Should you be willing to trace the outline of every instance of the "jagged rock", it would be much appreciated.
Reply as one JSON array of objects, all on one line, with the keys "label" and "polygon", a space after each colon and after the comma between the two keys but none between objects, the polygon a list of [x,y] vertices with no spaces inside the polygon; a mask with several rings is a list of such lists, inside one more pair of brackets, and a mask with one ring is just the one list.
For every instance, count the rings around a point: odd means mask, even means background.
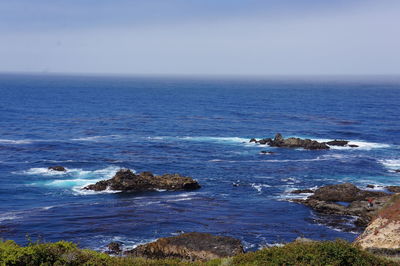
[{"label": "jagged rock", "polygon": [[372,221],[361,235],[356,239],[355,243],[365,249],[380,249],[378,250],[386,249],[393,250],[400,249],[400,239],[399,235],[400,229],[400,194],[395,194],[389,199],[387,203],[377,214]]},{"label": "jagged rock", "polygon": [[248,142],[252,143],[253,142],[257,143],[258,141],[254,138],[253,138]]},{"label": "jagged rock", "polygon": [[108,254],[112,254],[117,255],[121,253],[122,251],[121,247],[121,243],[117,242],[112,242],[107,245],[108,250],[105,252]]},{"label": "jagged rock", "polygon": [[400,193],[400,186],[387,186],[386,188],[389,192],[396,193]]},{"label": "jagged rock", "polygon": [[334,146],[346,146],[349,142],[350,141],[340,140],[336,140],[336,139],[333,141],[326,142],[327,145]]},{"label": "jagged rock", "polygon": [[365,187],[370,188],[375,188],[375,185],[369,184]]},{"label": "jagged rock", "polygon": [[294,190],[289,193],[296,194],[309,193],[313,193],[314,191],[310,189],[296,189],[298,190]]},{"label": "jagged rock", "polygon": [[196,260],[200,260],[204,261],[217,258],[228,257],[234,256],[243,253],[243,247],[240,241],[231,237],[221,236],[215,236],[210,234],[193,232],[194,233],[185,233],[181,235],[173,237],[161,238],[154,242],[136,247],[135,249],[125,252],[126,256],[143,257],[151,259],[176,258],[192,261]]},{"label": "jagged rock", "polygon": [[48,170],[63,172],[66,172],[67,171],[66,168],[65,168],[62,166],[50,166],[52,167],[48,167]]},{"label": "jagged rock", "polygon": [[352,148],[356,148],[360,146],[353,144],[349,144],[348,146]]},{"label": "jagged rock", "polygon": [[135,174],[128,169],[121,169],[116,173],[114,177],[108,180],[104,180],[100,181],[95,184],[88,185],[83,189],[89,190],[100,191],[108,189],[112,190],[123,191],[135,191],[139,192],[146,191],[153,191],[158,189],[173,190],[173,191],[180,190],[192,190],[200,188],[200,186],[197,181],[189,177],[184,177],[177,174],[165,174],[161,176],[156,176],[149,172],[143,172],[139,174]]}]

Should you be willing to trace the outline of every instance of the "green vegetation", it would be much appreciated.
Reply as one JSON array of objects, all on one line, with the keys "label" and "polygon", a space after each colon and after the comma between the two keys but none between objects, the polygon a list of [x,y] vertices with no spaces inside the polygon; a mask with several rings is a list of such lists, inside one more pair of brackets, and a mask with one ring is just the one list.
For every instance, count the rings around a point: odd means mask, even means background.
[{"label": "green vegetation", "polygon": [[224,265],[400,265],[393,262],[373,255],[356,247],[345,241],[337,240],[338,241],[316,242],[295,242],[288,244],[283,247],[274,247],[248,253],[231,258],[219,259],[213,260],[206,263],[196,262],[182,262],[178,260],[172,260],[168,259],[160,260],[151,260],[139,258],[113,257],[97,252],[83,249],[79,249],[76,245],[69,242],[62,241],[54,243],[34,243],[24,247],[19,246],[13,241],[0,242],[0,261],[1,265],[117,265],[207,265],[211,266]]}]

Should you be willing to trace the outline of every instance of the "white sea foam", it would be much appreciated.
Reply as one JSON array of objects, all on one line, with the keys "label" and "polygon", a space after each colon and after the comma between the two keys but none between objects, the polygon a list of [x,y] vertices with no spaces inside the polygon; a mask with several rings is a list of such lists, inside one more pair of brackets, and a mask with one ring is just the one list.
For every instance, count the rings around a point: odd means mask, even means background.
[{"label": "white sea foam", "polygon": [[0,139],[0,144],[30,144],[34,141],[29,139],[18,140],[4,139]]},{"label": "white sea foam", "polygon": [[82,141],[95,142],[99,142],[111,140],[119,139],[122,137],[119,135],[106,135],[102,136],[95,136],[83,137],[70,139],[73,141]]},{"label": "white sea foam", "polygon": [[382,159],[384,160],[379,160],[380,163],[387,168],[391,170],[393,170],[400,169],[400,159]]},{"label": "white sea foam", "polygon": [[[389,144],[381,143],[369,142],[361,140],[349,140],[349,142],[347,146],[330,146],[328,145],[330,149],[337,150],[344,150],[355,149],[362,150],[381,149],[389,148],[392,146]],[[320,139],[312,138],[312,140],[315,140],[319,142],[328,142],[333,140],[331,139]],[[359,146],[353,148],[348,146],[348,145],[355,145]]]},{"label": "white sea foam", "polygon": [[16,174],[33,175],[37,175],[50,176],[65,175],[69,172],[68,171],[72,171],[74,169],[66,169],[67,171],[56,171],[46,168],[30,168],[30,169],[20,172],[12,172]]},{"label": "white sea foam", "polygon": [[[72,168],[67,170],[66,172],[62,172],[50,170],[46,168],[32,168],[28,170],[18,173],[19,174],[24,174],[42,176],[46,177],[53,176],[57,176],[59,178],[48,181],[35,182],[33,185],[37,185],[40,184],[45,186],[52,187],[71,189],[75,195],[88,195],[102,193],[116,193],[120,191],[115,191],[107,190],[98,192],[89,190],[83,190],[82,188],[90,184],[93,184],[99,181],[112,178],[115,174],[121,167],[115,166],[110,166],[105,168],[96,170],[90,170],[76,169]],[[135,172],[134,170],[131,171]]]},{"label": "white sea foam", "polygon": [[272,186],[265,184],[260,184],[252,183],[251,186],[252,187],[258,191],[260,193],[262,192],[263,188],[267,188]]},{"label": "white sea foam", "polygon": [[200,137],[202,136],[195,137],[188,136],[184,137],[180,137],[178,138],[184,140],[188,141],[205,142],[227,143],[228,144],[247,143],[249,142],[249,139],[245,138],[237,137],[206,137],[208,136]]},{"label": "white sea foam", "polygon": [[14,220],[18,218],[19,218],[16,214],[12,213],[6,213],[1,215],[0,216],[0,222],[10,220]]}]

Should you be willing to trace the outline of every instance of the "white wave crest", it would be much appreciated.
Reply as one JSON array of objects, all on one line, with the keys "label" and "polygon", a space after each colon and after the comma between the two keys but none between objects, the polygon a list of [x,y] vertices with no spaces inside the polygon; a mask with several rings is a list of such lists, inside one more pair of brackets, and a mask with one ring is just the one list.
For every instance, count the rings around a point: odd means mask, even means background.
[{"label": "white wave crest", "polygon": [[184,140],[188,141],[205,142],[225,143],[226,144],[248,143],[250,139],[238,137],[209,137],[205,136],[203,137],[199,136],[195,137],[188,136],[186,137],[180,137],[178,138]]}]

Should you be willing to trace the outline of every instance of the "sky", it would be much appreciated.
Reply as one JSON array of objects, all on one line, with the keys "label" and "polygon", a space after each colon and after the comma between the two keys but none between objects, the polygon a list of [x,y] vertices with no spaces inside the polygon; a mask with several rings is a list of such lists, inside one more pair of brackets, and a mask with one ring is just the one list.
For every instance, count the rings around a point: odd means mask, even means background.
[{"label": "sky", "polygon": [[68,73],[99,74],[168,75],[396,75],[400,75],[400,1],[395,0],[200,0],[42,0],[0,0],[0,72]]}]

